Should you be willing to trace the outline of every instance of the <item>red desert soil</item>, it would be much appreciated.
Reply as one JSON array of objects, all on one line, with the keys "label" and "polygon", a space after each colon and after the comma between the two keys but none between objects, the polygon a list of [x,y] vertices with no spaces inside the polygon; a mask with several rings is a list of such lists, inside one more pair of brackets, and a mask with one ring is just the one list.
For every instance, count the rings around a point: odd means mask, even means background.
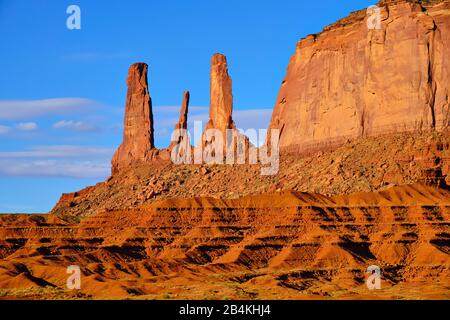
[{"label": "red desert soil", "polygon": [[[450,191],[414,184],[375,192],[329,197],[317,194],[287,191],[229,199],[202,197],[163,200],[135,208],[103,211],[83,219],[80,223],[70,224],[52,215],[0,215],[0,285],[2,298],[53,298],[226,299],[333,299],[397,298],[416,299],[450,298],[450,254],[449,249]],[[366,270],[369,265],[378,265],[382,271],[382,290],[369,291],[365,284]],[[81,291],[66,290],[66,268],[70,265],[79,265],[82,271]]]}]

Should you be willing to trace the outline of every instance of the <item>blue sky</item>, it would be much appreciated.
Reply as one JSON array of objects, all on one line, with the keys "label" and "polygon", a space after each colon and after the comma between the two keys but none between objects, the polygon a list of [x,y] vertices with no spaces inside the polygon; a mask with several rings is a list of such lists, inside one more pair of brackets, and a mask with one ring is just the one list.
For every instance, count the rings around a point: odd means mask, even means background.
[{"label": "blue sky", "polygon": [[[300,0],[278,1],[235,0],[181,1],[100,1],[50,0],[44,1],[0,0],[0,37],[2,41],[0,59],[0,212],[48,212],[57,201],[61,193],[75,191],[103,180],[108,176],[110,158],[122,139],[123,110],[126,92],[125,78],[130,64],[141,60],[149,64],[149,88],[153,100],[157,146],[163,147],[168,144],[170,133],[178,116],[183,90],[188,89],[191,94],[191,119],[206,119],[209,102],[209,64],[211,55],[219,51],[227,56],[231,76],[233,80],[234,118],[239,128],[263,128],[267,126],[280,84],[297,41],[308,34],[320,32],[322,28],[353,11],[367,7],[375,2],[362,0],[342,1],[304,1]],[[81,30],[68,30],[66,26],[67,6],[75,4],[81,8]]]}]

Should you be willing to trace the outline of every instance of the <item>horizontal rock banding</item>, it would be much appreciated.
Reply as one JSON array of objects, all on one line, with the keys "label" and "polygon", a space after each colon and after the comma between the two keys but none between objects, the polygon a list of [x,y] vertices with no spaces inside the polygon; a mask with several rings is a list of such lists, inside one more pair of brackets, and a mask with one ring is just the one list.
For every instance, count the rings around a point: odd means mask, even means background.
[{"label": "horizontal rock banding", "polygon": [[[211,280],[218,287],[249,286],[254,278],[273,282],[275,290],[299,299],[310,287],[313,295],[320,295],[320,286],[336,284],[337,289],[357,298],[354,289],[364,286],[364,274],[367,266],[375,264],[383,268],[384,286],[394,286],[400,283],[402,288],[432,278],[448,285],[450,266],[448,256],[448,225],[450,217],[450,194],[446,191],[415,184],[391,189],[377,193],[364,193],[347,196],[330,197],[290,191],[231,199],[198,198],[163,200],[147,206],[122,210],[109,210],[90,217],[77,224],[70,224],[59,221],[47,221],[48,217],[17,217],[15,225],[10,225],[11,216],[1,216],[0,239],[0,286],[4,288],[39,287],[39,283],[49,286],[65,287],[65,267],[69,264],[80,265],[83,275],[82,294],[97,297],[113,296],[124,297],[134,288],[137,295],[151,294],[161,283],[169,291],[186,281],[199,292],[206,292]],[[259,297],[268,297],[261,286],[252,287]],[[287,290],[283,285],[292,285],[297,282],[302,285],[293,291]],[[189,297],[190,290],[181,290],[182,297]],[[304,272],[300,278],[294,272]],[[220,281],[211,279],[219,275]],[[148,280],[152,286],[145,286]]]}]

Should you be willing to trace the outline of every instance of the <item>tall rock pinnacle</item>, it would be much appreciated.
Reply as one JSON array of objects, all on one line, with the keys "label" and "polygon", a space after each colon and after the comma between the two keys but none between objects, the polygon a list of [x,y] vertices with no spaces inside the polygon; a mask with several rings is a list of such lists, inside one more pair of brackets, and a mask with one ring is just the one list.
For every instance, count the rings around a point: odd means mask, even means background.
[{"label": "tall rock pinnacle", "polygon": [[[232,80],[228,73],[227,59],[223,54],[215,53],[211,60],[210,83],[210,103],[209,120],[205,127],[205,131],[202,138],[202,146],[206,153],[206,157],[214,154],[220,156],[213,144],[216,138],[207,137],[207,130],[212,129],[219,130],[222,134],[222,140],[224,149],[222,155],[224,156],[229,154],[238,155],[238,148],[242,153],[242,146],[248,151],[249,141],[247,137],[239,133],[232,118],[233,105],[232,84]],[[210,145],[214,149],[207,149]],[[229,128],[233,131],[226,132]],[[239,146],[243,141],[244,145]]]},{"label": "tall rock pinnacle", "polygon": [[[184,91],[182,103],[180,110],[180,114],[179,119],[175,126],[175,130],[179,129],[183,129],[187,130],[188,114],[188,113],[190,94],[188,90]],[[178,140],[179,141],[172,141],[168,149],[170,149],[171,150],[173,148],[178,144],[176,143],[180,143],[182,136],[180,136]]]},{"label": "tall rock pinnacle", "polygon": [[112,160],[112,174],[116,172],[122,167],[126,167],[134,163],[147,161],[149,153],[154,147],[154,138],[153,119],[151,98],[149,94],[147,77],[148,65],[144,63],[136,63],[130,66],[128,73],[127,84],[128,88],[125,108],[124,129],[123,142],[116,152]]},{"label": "tall rock pinnacle", "polygon": [[187,129],[188,113],[190,94],[188,90],[184,91],[182,103],[180,111],[180,115],[178,123],[176,124],[175,129]]},{"label": "tall rock pinnacle", "polygon": [[212,128],[217,129],[223,132],[227,129],[234,129],[235,125],[232,119],[233,100],[232,91],[232,81],[228,73],[227,61],[225,56],[217,53],[213,55],[211,62],[210,85],[210,111],[209,120],[206,129],[210,129]]}]

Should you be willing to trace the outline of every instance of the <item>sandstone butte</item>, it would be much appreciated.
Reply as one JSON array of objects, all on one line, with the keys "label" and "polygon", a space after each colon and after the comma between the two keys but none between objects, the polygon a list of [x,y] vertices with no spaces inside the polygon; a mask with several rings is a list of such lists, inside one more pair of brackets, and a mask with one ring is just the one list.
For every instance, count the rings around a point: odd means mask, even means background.
[{"label": "sandstone butte", "polygon": [[[270,126],[280,130],[280,140],[283,151],[278,175],[266,177],[259,176],[259,165],[174,165],[168,160],[173,144],[159,151],[154,145],[153,115],[145,62],[132,65],[128,71],[123,142],[112,159],[112,176],[105,181],[75,193],[65,194],[48,215],[0,215],[0,295],[9,298],[115,298],[184,299],[238,298],[301,299],[372,298],[447,299],[450,285],[450,240],[448,227],[450,222],[450,166],[449,99],[450,1],[404,1],[381,1],[381,29],[367,30],[367,10],[359,11],[325,28],[322,33],[306,37],[298,43],[276,101]],[[232,85],[225,56],[216,53],[211,60],[210,116],[207,127],[223,131],[234,127]],[[368,265],[378,265],[382,270],[383,290],[369,292],[364,284]],[[65,289],[67,265],[81,266],[83,288],[76,292]],[[175,129],[186,129],[190,94],[185,91]]]},{"label": "sandstone butte", "polygon": [[381,1],[378,5],[381,9],[381,28],[369,30],[367,23],[369,16],[366,9],[359,11],[325,28],[322,33],[308,36],[297,43],[296,51],[291,58],[275,104],[270,127],[281,130],[280,145],[285,150],[299,152],[315,151],[341,144],[348,139],[398,132],[448,128],[450,121],[450,30],[449,1],[403,1]]}]

